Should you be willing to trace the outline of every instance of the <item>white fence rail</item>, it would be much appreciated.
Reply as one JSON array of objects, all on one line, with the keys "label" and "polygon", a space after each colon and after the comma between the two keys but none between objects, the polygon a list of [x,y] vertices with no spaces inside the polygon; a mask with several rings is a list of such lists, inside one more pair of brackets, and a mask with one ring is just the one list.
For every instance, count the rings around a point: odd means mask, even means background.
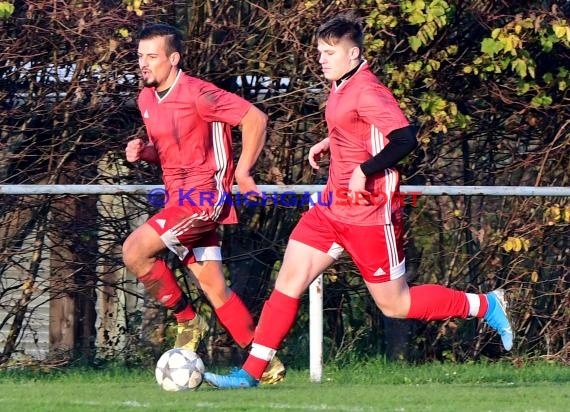
[{"label": "white fence rail", "polygon": [[[520,186],[430,186],[404,185],[399,188],[402,193],[422,195],[476,195],[499,196],[557,196],[566,197],[570,196],[570,187],[542,187]],[[137,194],[144,195],[153,189],[164,187],[160,185],[0,185],[0,194],[19,195],[41,195],[45,194],[56,195],[68,195]],[[324,189],[324,185],[258,185],[261,192],[274,194],[295,193],[300,194],[318,192]],[[233,192],[237,192],[238,188],[234,185]]]},{"label": "white fence rail", "polygon": [[[519,186],[422,186],[404,185],[399,188],[402,194],[421,196],[426,195],[447,195],[454,196],[458,195],[509,196],[533,196],[570,197],[570,187],[541,187]],[[0,185],[0,194],[9,195],[100,195],[107,194],[124,195],[128,194],[147,195],[152,189],[163,188],[163,185]],[[323,280],[321,275],[309,287],[310,305],[310,379],[314,382],[320,382],[322,378],[323,358],[322,348],[323,330]],[[310,194],[323,191],[324,185],[258,185],[260,191],[269,194]],[[238,188],[234,185],[233,192],[238,192]]]}]

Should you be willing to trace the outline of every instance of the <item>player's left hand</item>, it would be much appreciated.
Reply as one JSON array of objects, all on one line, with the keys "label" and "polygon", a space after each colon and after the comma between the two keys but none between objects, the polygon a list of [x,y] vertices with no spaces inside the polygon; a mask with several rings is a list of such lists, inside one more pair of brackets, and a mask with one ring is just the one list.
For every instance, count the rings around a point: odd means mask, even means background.
[{"label": "player's left hand", "polygon": [[371,194],[365,189],[366,181],[366,175],[362,171],[359,165],[353,171],[350,179],[348,188],[349,190],[349,195],[352,199],[355,204],[366,205],[371,203],[367,200],[363,198],[366,196]]}]

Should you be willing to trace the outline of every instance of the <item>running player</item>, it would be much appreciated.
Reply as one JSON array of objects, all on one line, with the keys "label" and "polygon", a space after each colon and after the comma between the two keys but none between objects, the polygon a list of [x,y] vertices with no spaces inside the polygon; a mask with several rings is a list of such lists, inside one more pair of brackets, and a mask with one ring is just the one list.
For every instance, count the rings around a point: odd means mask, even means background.
[{"label": "running player", "polygon": [[391,195],[399,192],[399,173],[393,167],[417,146],[415,133],[389,90],[379,82],[362,56],[363,36],[361,23],[352,13],[336,17],[322,25],[317,32],[319,59],[325,78],[332,82],[325,113],[329,137],[310,148],[309,161],[314,169],[321,155],[330,152],[330,167],[324,197],[333,195],[331,203],[325,200],[303,215],[290,237],[274,289],[262,311],[250,353],[242,368],[227,375],[205,373],[205,381],[218,388],[256,387],[263,372],[293,325],[299,306],[301,296],[315,278],[336,261],[344,249],[350,255],[360,271],[369,292],[380,310],[388,317],[428,320],[440,320],[454,317],[465,318],[470,316],[482,318],[499,333],[506,351],[512,348],[513,333],[507,316],[503,290],[497,290],[487,294],[470,294],[435,285],[408,286],[405,276],[405,262],[403,250],[403,216],[399,197]]},{"label": "running player", "polygon": [[[148,292],[158,301],[173,312],[178,324],[175,346],[196,351],[208,328],[204,319],[195,312],[187,297],[178,284],[173,272],[159,255],[169,249],[189,268],[212,305],[220,322],[240,347],[245,347],[252,342],[254,325],[251,315],[242,301],[226,284],[222,269],[221,254],[217,232],[218,225],[237,223],[236,212],[230,202],[224,201],[231,192],[234,175],[241,193],[260,193],[250,173],[262,149],[265,140],[267,116],[250,103],[238,96],[220,89],[210,83],[185,74],[179,67],[181,61],[183,40],[177,28],[163,24],[153,24],[142,29],[138,45],[138,59],[144,87],[138,96],[138,104],[148,135],[148,143],[140,139],[131,140],[126,146],[126,159],[132,163],[141,160],[161,165],[167,197],[165,207],[131,234],[123,244],[123,259],[126,266],[143,284]],[[235,171],[233,161],[231,127],[240,125],[243,145]],[[284,373],[284,366],[277,359],[268,369],[264,381],[272,383],[282,380]]]}]

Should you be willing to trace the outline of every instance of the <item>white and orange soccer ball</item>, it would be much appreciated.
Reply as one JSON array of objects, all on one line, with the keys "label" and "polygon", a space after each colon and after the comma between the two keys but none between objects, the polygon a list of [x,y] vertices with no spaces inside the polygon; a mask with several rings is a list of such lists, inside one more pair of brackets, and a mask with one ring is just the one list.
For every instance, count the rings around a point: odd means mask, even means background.
[{"label": "white and orange soccer ball", "polygon": [[205,369],[203,361],[196,353],[189,350],[175,348],[169,350],[162,355],[156,364],[155,373],[156,380],[162,389],[169,391],[194,390],[198,389],[202,382]]}]

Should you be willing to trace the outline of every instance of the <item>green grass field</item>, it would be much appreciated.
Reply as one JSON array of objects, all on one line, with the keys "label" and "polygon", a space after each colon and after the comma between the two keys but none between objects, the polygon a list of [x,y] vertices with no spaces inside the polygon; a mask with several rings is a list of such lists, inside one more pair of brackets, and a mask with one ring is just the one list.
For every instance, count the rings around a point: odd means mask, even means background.
[{"label": "green grass field", "polygon": [[412,411],[523,411],[527,412],[570,411],[570,367],[544,363],[515,367],[507,363],[485,364],[433,364],[418,366],[392,364],[377,360],[338,369],[334,367],[326,368],[322,384],[310,383],[308,370],[289,370],[285,383],[248,390],[219,391],[204,385],[197,391],[172,393],[163,391],[156,385],[152,370],[71,370],[55,372],[6,371],[0,372],[0,411],[195,411],[199,410],[228,411],[389,411],[407,412]]}]

